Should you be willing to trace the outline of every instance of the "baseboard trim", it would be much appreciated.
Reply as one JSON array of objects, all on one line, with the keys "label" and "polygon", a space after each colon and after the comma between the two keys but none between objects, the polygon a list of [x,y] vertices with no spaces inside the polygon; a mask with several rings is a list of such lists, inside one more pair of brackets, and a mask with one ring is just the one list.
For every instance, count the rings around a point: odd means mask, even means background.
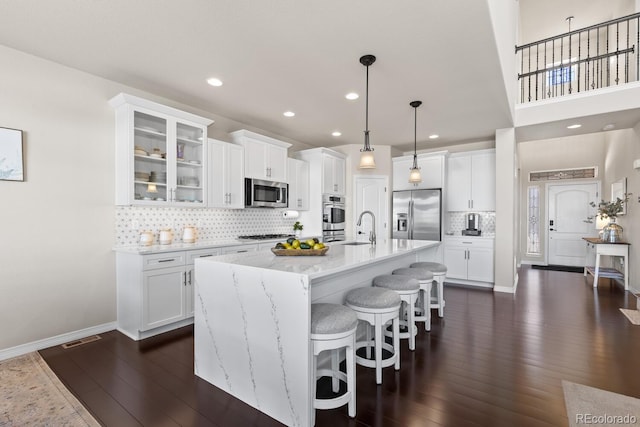
[{"label": "baseboard trim", "polygon": [[106,332],[111,331],[116,329],[116,321],[107,323],[79,330],[32,342],[5,349],[0,350],[0,361],[8,359],[46,348],[62,344],[89,336]]}]

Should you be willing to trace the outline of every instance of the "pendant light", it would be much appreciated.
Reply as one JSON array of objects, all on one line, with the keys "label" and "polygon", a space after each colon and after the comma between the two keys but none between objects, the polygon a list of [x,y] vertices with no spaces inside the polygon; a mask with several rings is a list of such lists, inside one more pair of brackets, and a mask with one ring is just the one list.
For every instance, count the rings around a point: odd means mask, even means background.
[{"label": "pendant light", "polygon": [[410,106],[414,108],[414,146],[413,165],[411,169],[408,182],[416,185],[422,181],[420,169],[417,163],[417,108],[423,103],[420,101],[410,101]]},{"label": "pendant light", "polygon": [[364,146],[361,150],[361,155],[359,168],[364,169],[372,169],[376,167],[373,153],[374,149],[370,146],[369,138],[368,117],[368,92],[369,70],[369,66],[373,64],[376,60],[376,57],[372,55],[365,55],[360,58],[360,63],[366,67],[366,97],[365,101],[366,105],[366,118],[364,136]]}]

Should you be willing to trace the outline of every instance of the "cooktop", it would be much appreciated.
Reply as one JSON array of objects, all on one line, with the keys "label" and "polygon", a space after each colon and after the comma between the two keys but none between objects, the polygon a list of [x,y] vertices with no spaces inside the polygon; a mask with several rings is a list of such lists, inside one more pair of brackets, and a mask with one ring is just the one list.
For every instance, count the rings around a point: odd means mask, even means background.
[{"label": "cooktop", "polygon": [[244,235],[238,236],[238,239],[247,240],[259,240],[278,239],[283,238],[294,237],[293,235],[289,234],[258,234],[256,235]]}]

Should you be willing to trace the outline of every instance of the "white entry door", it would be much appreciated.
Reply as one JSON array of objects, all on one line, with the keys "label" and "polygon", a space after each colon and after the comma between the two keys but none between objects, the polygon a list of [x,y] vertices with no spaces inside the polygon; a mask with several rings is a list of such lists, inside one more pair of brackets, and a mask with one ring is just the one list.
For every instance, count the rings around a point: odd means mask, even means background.
[{"label": "white entry door", "polygon": [[596,233],[595,225],[591,223],[586,223],[585,220],[594,213],[594,208],[590,206],[590,202],[598,203],[598,182],[562,185],[552,184],[547,186],[547,200],[548,214],[547,218],[548,240],[548,265],[585,266],[586,246],[583,237],[593,237]]},{"label": "white entry door", "polygon": [[[363,211],[368,210],[374,213],[376,221],[376,234],[378,239],[388,238],[388,199],[389,195],[387,192],[388,178],[383,176],[354,176],[354,182],[355,196],[354,223],[356,223],[359,216]],[[357,238],[368,237],[372,227],[371,215],[364,215],[361,226],[356,226]]]}]

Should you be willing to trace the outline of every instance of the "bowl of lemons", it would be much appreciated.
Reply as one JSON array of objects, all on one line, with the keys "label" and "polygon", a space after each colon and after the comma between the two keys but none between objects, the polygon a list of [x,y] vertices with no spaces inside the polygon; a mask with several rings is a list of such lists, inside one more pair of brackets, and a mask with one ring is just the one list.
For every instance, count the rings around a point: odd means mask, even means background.
[{"label": "bowl of lemons", "polygon": [[316,238],[305,240],[299,240],[293,237],[284,242],[277,243],[275,247],[270,249],[276,256],[318,256],[325,255],[330,248],[326,246]]}]

